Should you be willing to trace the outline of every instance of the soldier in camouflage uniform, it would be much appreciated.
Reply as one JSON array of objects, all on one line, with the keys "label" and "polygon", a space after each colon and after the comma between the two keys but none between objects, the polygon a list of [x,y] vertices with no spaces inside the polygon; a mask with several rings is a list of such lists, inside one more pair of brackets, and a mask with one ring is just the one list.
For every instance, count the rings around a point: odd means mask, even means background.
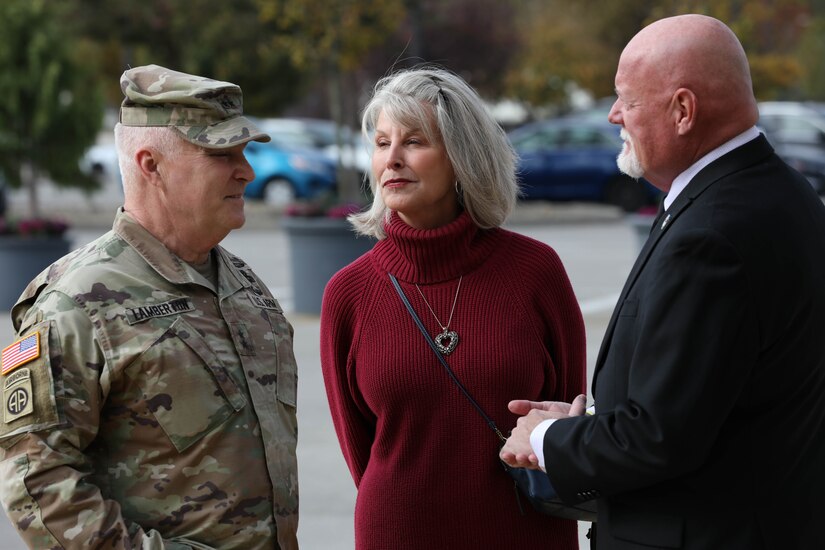
[{"label": "soldier in camouflage uniform", "polygon": [[250,549],[297,549],[296,366],[292,348],[292,330],[277,302],[247,264],[217,245],[229,231],[244,224],[242,190],[255,175],[242,154],[247,141],[270,139],[242,115],[241,92],[237,86],[148,65],[126,71],[121,80],[125,98],[116,132],[126,201],[117,214],[112,231],[50,266],[29,285],[11,312],[18,338],[2,352],[3,414],[0,435],[0,497],[12,522],[31,548]]}]

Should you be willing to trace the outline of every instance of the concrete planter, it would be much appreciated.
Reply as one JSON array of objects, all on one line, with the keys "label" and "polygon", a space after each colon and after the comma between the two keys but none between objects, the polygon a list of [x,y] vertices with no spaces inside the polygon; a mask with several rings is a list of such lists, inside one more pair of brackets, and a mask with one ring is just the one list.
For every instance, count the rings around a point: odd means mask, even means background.
[{"label": "concrete planter", "polygon": [[375,243],[374,239],[356,235],[347,219],[315,217],[283,217],[280,223],[287,236],[290,250],[290,268],[292,283],[294,311],[298,313],[320,314],[323,291],[330,278],[340,269],[371,249]]},{"label": "concrete planter", "polygon": [[45,268],[69,252],[71,244],[70,240],[64,237],[37,237],[4,236],[0,238],[0,291],[0,310],[9,311],[29,282],[33,279]]}]

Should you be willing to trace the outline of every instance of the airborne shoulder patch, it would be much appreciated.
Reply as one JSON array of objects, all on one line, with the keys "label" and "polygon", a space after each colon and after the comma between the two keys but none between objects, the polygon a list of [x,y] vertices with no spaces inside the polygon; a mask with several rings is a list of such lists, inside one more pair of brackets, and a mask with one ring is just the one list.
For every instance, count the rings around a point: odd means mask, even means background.
[{"label": "airborne shoulder patch", "polygon": [[4,422],[8,424],[14,420],[32,413],[34,411],[31,372],[27,367],[16,371],[3,381],[3,386]]},{"label": "airborne shoulder patch", "polygon": [[[2,371],[0,375],[0,401],[4,413],[0,416],[0,448],[8,445],[12,437],[20,434],[49,428],[58,425],[61,421],[56,402],[52,360],[61,356],[59,337],[52,321],[45,321],[28,328],[31,332],[21,337],[13,344],[2,351]],[[50,341],[51,335],[55,336],[55,342]]]}]

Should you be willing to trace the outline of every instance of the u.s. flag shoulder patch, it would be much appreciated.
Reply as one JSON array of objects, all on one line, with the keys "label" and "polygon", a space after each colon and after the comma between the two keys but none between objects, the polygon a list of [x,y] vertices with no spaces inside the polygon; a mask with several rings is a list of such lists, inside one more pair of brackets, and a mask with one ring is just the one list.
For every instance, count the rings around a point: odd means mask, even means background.
[{"label": "u.s. flag shoulder patch", "polygon": [[29,335],[16,341],[2,350],[2,354],[0,358],[1,368],[1,374],[5,375],[14,369],[39,357],[40,355],[40,340],[39,330]]}]

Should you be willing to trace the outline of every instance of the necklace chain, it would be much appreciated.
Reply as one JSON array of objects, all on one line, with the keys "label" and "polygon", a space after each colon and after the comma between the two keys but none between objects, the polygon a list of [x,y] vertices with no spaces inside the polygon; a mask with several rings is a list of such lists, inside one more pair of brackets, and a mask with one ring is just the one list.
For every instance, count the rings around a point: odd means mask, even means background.
[{"label": "necklace chain", "polygon": [[463,274],[459,280],[453,303],[451,309],[449,319],[446,326],[442,324],[427,300],[420,289],[417,283],[415,285],[416,288],[433,316],[438,324],[445,333],[447,332],[451,324],[456,305],[460,290],[462,279],[463,281]]}]

